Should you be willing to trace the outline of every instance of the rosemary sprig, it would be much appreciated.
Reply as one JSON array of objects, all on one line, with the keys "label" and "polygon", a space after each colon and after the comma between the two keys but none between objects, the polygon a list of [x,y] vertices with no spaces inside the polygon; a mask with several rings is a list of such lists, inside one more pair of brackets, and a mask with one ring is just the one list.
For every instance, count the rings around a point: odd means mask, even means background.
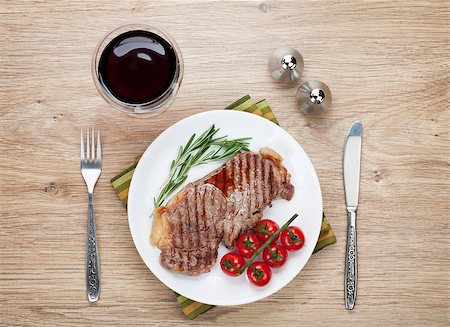
[{"label": "rosemary sprig", "polygon": [[159,196],[154,199],[155,208],[161,205],[168,196],[184,183],[188,176],[188,172],[193,167],[209,163],[221,161],[231,157],[240,152],[249,151],[248,145],[251,138],[247,137],[245,138],[229,139],[225,136],[215,137],[219,130],[214,124],[201,134],[197,138],[195,133],[190,137],[187,143],[179,148],[177,156],[171,163],[167,180],[162,187]]}]

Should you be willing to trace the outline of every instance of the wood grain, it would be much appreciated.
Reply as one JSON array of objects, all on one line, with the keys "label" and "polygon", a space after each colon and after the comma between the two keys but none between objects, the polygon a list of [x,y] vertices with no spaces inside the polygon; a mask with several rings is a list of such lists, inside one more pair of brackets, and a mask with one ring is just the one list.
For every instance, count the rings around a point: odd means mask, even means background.
[{"label": "wood grain", "polygon": [[[0,325],[132,325],[177,326],[242,325],[257,320],[260,326],[289,325],[294,321],[307,325],[331,326],[352,325],[418,325],[449,326],[450,249],[449,232],[450,174],[450,114],[449,110],[450,54],[449,29],[450,13],[448,1],[229,1],[66,1],[12,1],[0,0],[0,100],[1,130],[0,177],[2,181],[0,233]],[[325,210],[338,238],[338,243],[313,256],[299,276],[280,292],[260,302],[242,306],[216,308],[190,322],[183,316],[171,292],[150,273],[135,250],[128,228],[126,212],[117,199],[108,181],[168,126],[190,114],[221,108],[247,93],[269,101],[281,125],[301,143],[315,165],[322,187]],[[119,24],[137,21],[162,27],[176,39],[184,55],[185,68],[184,81],[176,100],[169,110],[157,118],[132,118],[112,109],[98,94],[92,82],[90,64],[94,48],[104,34]],[[358,218],[359,282],[357,305],[352,312],[344,310],[343,275],[346,229],[341,163],[344,135],[354,119],[361,119],[365,125],[360,203]],[[86,300],[84,270],[86,215],[86,188],[79,172],[79,129],[82,125],[102,127],[105,159],[104,169],[94,197],[100,250],[103,288],[100,302],[91,306]],[[304,116],[295,106],[295,88],[276,84],[269,77],[266,66],[269,55],[277,46],[295,46],[303,55],[305,62],[304,80],[319,79],[329,84],[334,96],[332,109],[324,115]]]}]

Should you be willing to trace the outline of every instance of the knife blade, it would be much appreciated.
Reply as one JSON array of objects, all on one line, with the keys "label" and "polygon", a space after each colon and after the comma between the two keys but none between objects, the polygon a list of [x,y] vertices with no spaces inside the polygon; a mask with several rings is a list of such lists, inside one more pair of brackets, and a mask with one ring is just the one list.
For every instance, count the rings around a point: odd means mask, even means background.
[{"label": "knife blade", "polygon": [[356,213],[358,206],[361,154],[363,127],[361,122],[355,121],[351,126],[349,130],[345,141],[343,161],[343,171],[345,198],[348,215],[348,225],[346,251],[345,270],[345,307],[350,310],[353,309],[356,301],[357,281],[357,255],[356,232]]}]

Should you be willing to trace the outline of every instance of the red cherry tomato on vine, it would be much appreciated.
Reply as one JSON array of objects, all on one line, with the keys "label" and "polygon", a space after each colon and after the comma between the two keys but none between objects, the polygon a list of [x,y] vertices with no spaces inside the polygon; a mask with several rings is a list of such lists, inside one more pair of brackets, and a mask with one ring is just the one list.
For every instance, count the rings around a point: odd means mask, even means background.
[{"label": "red cherry tomato on vine", "polygon": [[253,262],[247,269],[247,275],[249,279],[254,285],[259,286],[264,286],[268,284],[271,278],[272,274],[270,267],[265,263],[263,262]]},{"label": "red cherry tomato on vine", "polygon": [[220,265],[224,273],[225,273],[230,276],[234,277],[239,276],[238,270],[244,266],[245,264],[245,260],[240,254],[232,252],[225,254],[222,258],[220,262]]},{"label": "red cherry tomato on vine", "polygon": [[262,244],[258,238],[255,234],[248,234],[248,233],[239,237],[239,238],[237,242],[237,247],[239,251],[240,254],[245,258],[249,258],[253,255],[256,250],[260,248]]},{"label": "red cherry tomato on vine", "polygon": [[286,249],[286,248],[281,245],[277,244],[273,244],[263,250],[263,256],[264,262],[270,266],[271,267],[276,267],[274,268],[280,267],[284,265],[288,257],[288,253]]},{"label": "red cherry tomato on vine", "polygon": [[[275,232],[279,230],[279,225],[275,222],[271,220],[267,219],[262,219],[264,220],[259,221],[255,227],[255,232],[258,237],[263,243],[267,241]],[[279,235],[272,241],[274,242],[278,239]]]},{"label": "red cherry tomato on vine", "polygon": [[287,250],[292,251],[296,251],[300,249],[304,246],[305,241],[305,237],[302,231],[299,227],[295,226],[289,226],[288,228],[282,231],[281,236],[281,243]]}]

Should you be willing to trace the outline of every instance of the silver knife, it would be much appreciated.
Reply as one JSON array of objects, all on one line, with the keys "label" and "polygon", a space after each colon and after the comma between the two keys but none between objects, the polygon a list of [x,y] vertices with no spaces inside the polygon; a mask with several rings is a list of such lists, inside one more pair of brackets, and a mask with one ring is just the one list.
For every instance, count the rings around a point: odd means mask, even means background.
[{"label": "silver knife", "polygon": [[344,148],[343,165],[344,185],[346,204],[348,215],[348,225],[346,251],[345,268],[345,307],[350,310],[354,308],[357,290],[357,253],[356,230],[356,213],[358,205],[361,154],[363,127],[361,122],[355,121],[351,126],[347,135]]}]

